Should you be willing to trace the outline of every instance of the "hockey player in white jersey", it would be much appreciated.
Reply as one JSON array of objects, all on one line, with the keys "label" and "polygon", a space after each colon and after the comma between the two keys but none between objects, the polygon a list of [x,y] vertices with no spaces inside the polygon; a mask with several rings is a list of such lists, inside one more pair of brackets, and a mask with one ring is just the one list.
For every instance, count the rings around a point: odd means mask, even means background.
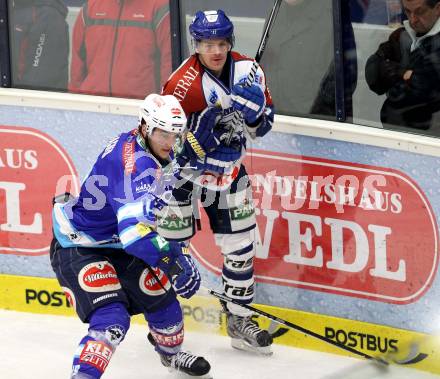
[{"label": "hockey player in white jersey", "polygon": [[[199,194],[204,209],[209,217],[210,225],[224,259],[222,274],[224,294],[244,304],[252,303],[254,296],[254,281],[255,233],[256,221],[250,184],[245,168],[242,163],[246,150],[247,137],[264,136],[272,127],[274,112],[271,97],[266,85],[264,71],[259,67],[252,83],[247,86],[246,80],[253,64],[252,59],[232,50],[234,43],[233,24],[222,10],[204,11],[198,11],[189,27],[195,52],[172,74],[163,89],[163,94],[172,94],[179,100],[189,120],[189,133],[181,158],[186,156],[190,167],[182,170],[182,176],[188,179],[187,184],[172,191],[177,202],[163,211],[158,223],[158,232],[168,240],[182,241],[190,239],[196,232],[194,212]],[[272,338],[268,332],[259,328],[250,318],[251,312],[235,304],[223,304],[227,318],[227,331],[235,348],[255,351],[264,354],[271,354]],[[199,148],[191,133],[209,133],[213,128],[216,139],[204,149]],[[230,139],[230,129],[235,130]],[[175,221],[183,217],[182,222]]]},{"label": "hockey player in white jersey", "polygon": [[[88,334],[82,338],[74,357],[71,378],[80,379],[97,379],[102,376],[116,348],[124,338],[129,328],[131,315],[143,314],[149,326],[148,340],[154,345],[163,365],[193,376],[202,377],[209,375],[210,365],[205,359],[180,350],[184,337],[184,327],[182,313],[176,294],[189,299],[200,287],[200,275],[190,255],[185,254],[185,249],[179,242],[168,242],[157,234],[155,227],[155,212],[166,204],[167,197],[176,181],[173,148],[181,140],[186,128],[186,117],[176,97],[152,94],[146,97],[140,108],[139,128],[118,136],[110,142],[100,155],[82,186],[79,196],[64,203],[55,203],[53,213],[54,240],[51,245],[50,260],[59,282],[82,321],[89,324]],[[203,137],[195,134],[201,147],[209,138],[209,134]]]}]

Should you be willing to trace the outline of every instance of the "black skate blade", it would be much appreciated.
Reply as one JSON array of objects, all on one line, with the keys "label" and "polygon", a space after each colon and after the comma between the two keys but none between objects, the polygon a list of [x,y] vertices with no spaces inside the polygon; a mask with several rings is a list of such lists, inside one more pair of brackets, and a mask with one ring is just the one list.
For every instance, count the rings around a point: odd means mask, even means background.
[{"label": "black skate blade", "polygon": [[190,375],[180,370],[170,367],[168,367],[168,371],[173,374],[172,375],[171,377],[177,379],[194,379],[198,378],[203,379],[214,379],[211,372],[209,372],[205,374],[200,376],[196,376]]},{"label": "black skate blade", "polygon": [[254,346],[250,344],[242,339],[235,338],[231,338],[231,346],[236,349],[253,353],[257,353],[257,354],[265,356],[269,356],[273,355],[273,350],[272,352],[271,346],[257,347]]}]

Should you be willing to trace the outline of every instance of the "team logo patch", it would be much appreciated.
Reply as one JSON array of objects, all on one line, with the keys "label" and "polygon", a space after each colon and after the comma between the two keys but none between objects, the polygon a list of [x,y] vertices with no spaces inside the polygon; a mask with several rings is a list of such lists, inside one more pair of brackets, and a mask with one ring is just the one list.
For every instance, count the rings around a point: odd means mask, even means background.
[{"label": "team logo patch", "polygon": [[82,268],[79,274],[78,280],[80,285],[82,289],[88,292],[97,292],[114,291],[122,288],[121,287],[115,268],[108,262],[106,261],[97,262],[91,263]]},{"label": "team logo patch", "polygon": [[163,294],[171,288],[171,284],[168,278],[163,271],[158,268],[153,268],[156,276],[159,280],[160,284],[148,269],[146,269],[142,272],[139,280],[139,284],[141,291],[148,295],[153,296],[158,296]]},{"label": "team logo patch", "polygon": [[216,91],[214,90],[216,89],[212,89],[209,96],[209,102],[214,105],[215,105],[217,101],[219,98],[219,97]]},{"label": "team logo patch", "polygon": [[93,366],[103,373],[107,367],[113,353],[111,347],[101,341],[97,341],[89,340],[85,345],[80,355],[79,361],[86,363]]},{"label": "team logo patch", "polygon": [[119,345],[122,340],[124,339],[126,332],[125,328],[124,328],[120,325],[115,324],[107,328],[105,332],[105,335],[108,341],[110,341],[112,345]]},{"label": "team logo patch", "polygon": [[66,287],[61,287],[65,295],[67,300],[68,300],[71,306],[76,310],[76,299],[74,294],[70,288]]}]

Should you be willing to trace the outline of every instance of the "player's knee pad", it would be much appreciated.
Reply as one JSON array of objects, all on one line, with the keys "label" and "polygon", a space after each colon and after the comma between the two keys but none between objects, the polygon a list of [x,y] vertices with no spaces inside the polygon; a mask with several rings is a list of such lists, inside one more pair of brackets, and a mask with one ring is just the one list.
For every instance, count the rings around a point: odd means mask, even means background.
[{"label": "player's knee pad", "polygon": [[238,233],[224,234],[215,234],[216,245],[220,247],[222,254],[225,256],[247,248],[254,243],[255,237],[255,230],[254,229]]},{"label": "player's knee pad", "polygon": [[[224,257],[224,261],[222,273],[222,278],[224,293],[229,297],[246,304],[252,302],[254,294],[254,271],[253,266],[255,254],[254,239],[254,230],[235,234],[230,234],[216,235],[217,243],[221,244],[221,249]],[[249,313],[240,307],[229,303],[226,308],[235,314]]]},{"label": "player's knee pad", "polygon": [[100,378],[104,372],[116,348],[125,337],[130,325],[130,317],[124,305],[117,302],[107,304],[95,310],[90,317],[89,324],[89,332],[80,342],[77,353],[74,358],[72,378],[90,377],[91,378]]},{"label": "player's knee pad", "polygon": [[175,354],[181,350],[181,346],[183,342],[184,334],[183,314],[179,303],[177,299],[165,307],[149,313],[146,316],[150,331],[155,343],[155,349],[158,353],[170,355]]}]

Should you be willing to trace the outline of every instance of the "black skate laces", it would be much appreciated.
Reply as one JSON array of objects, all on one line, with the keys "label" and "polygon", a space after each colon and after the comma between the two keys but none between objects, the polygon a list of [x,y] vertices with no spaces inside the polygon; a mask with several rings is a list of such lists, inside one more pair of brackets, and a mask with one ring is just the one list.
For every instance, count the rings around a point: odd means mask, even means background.
[{"label": "black skate laces", "polygon": [[244,334],[252,337],[256,337],[262,330],[253,322],[247,317],[237,317],[237,318],[234,323],[239,331]]},{"label": "black skate laces", "polygon": [[197,359],[199,357],[189,353],[181,351],[172,357],[171,364],[171,366],[177,369],[177,370],[181,368],[187,368],[189,369]]}]

